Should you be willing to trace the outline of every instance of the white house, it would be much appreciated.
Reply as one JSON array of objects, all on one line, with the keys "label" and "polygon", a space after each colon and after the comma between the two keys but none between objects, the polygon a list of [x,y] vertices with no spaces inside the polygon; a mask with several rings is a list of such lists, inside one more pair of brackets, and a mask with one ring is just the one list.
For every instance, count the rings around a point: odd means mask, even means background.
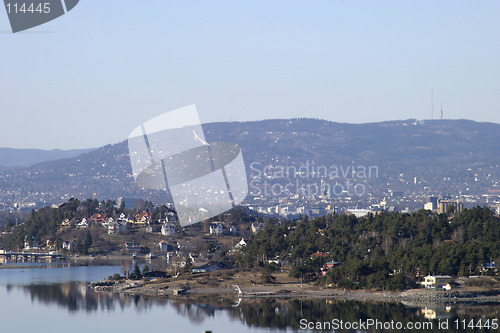
[{"label": "white house", "polygon": [[215,235],[221,235],[223,232],[223,225],[219,222],[215,222],[217,223],[211,223],[209,227],[209,230],[210,234]]},{"label": "white house", "polygon": [[108,234],[115,234],[126,233],[127,229],[127,224],[125,223],[120,223],[116,221],[112,221],[108,223]]},{"label": "white house", "polygon": [[253,234],[254,232],[254,234],[258,232],[263,229],[264,229],[264,224],[262,223],[252,223],[251,226],[251,230]]},{"label": "white house", "polygon": [[454,280],[452,277],[448,275],[429,275],[425,277],[424,276],[424,280],[421,284],[425,287],[431,289],[447,289],[447,290],[451,289],[450,283]]},{"label": "white house", "polygon": [[129,223],[128,222],[128,217],[127,219],[124,213],[121,213],[118,219],[118,223],[123,224]]},{"label": "white house", "polygon": [[371,213],[372,213],[372,211],[368,209],[347,209],[345,212],[346,215],[354,215],[358,218],[365,216],[366,216]]},{"label": "white house", "polygon": [[108,227],[109,224],[114,222],[113,218],[111,217],[110,217],[106,219],[101,220],[103,221],[99,223],[101,223],[101,226],[106,227]]},{"label": "white house", "polygon": [[174,224],[168,222],[163,224],[161,230],[161,234],[164,235],[168,236],[173,235],[176,233],[176,229]]},{"label": "white house", "polygon": [[234,246],[234,250],[239,250],[246,246],[247,244],[243,238],[238,242],[239,243]]},{"label": "white house", "polygon": [[83,218],[80,222],[76,224],[76,227],[81,228],[88,228],[89,226],[89,224],[86,218]]},{"label": "white house", "polygon": [[429,202],[424,204],[424,209],[426,210],[430,210],[430,211],[434,210],[434,206],[433,202]]},{"label": "white house", "polygon": [[62,244],[62,248],[68,250],[69,252],[74,244],[74,242],[70,241],[63,241]]},{"label": "white house", "polygon": [[118,223],[113,220],[107,222],[108,234],[112,235],[113,234],[118,234],[119,232],[119,227]]}]

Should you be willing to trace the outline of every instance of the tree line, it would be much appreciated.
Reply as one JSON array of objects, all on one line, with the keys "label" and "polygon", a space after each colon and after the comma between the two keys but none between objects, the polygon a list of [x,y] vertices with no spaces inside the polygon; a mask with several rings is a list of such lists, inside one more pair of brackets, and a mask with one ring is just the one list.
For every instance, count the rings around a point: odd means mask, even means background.
[{"label": "tree line", "polygon": [[[479,274],[483,264],[500,259],[500,221],[493,211],[485,206],[463,210],[459,216],[450,216],[446,214],[438,214],[423,210],[412,213],[384,213],[357,218],[353,215],[332,215],[311,219],[306,216],[297,221],[273,225],[263,230],[249,240],[245,249],[236,259],[242,266],[265,265],[271,260],[287,261],[292,267],[290,275],[304,281],[312,281],[347,288],[364,288],[400,290],[408,288],[428,274],[463,276]],[[322,275],[325,263],[331,261],[338,263],[326,275]],[[319,251],[321,256],[310,256]]]}]

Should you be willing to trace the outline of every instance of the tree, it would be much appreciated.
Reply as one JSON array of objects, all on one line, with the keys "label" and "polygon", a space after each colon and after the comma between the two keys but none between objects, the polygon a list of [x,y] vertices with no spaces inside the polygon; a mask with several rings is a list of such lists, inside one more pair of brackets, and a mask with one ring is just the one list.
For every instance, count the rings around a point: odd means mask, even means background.
[{"label": "tree", "polygon": [[84,244],[86,251],[87,252],[90,247],[91,247],[93,242],[91,233],[89,232],[91,231],[87,231],[87,233],[85,237]]},{"label": "tree", "polygon": [[129,278],[134,280],[138,280],[142,278],[142,274],[140,269],[137,263],[136,263],[134,267],[134,268],[133,272],[129,275]]},{"label": "tree", "polygon": [[276,277],[272,275],[272,271],[273,272],[276,270],[275,265],[269,264],[263,267],[261,274],[261,279],[262,283],[271,283],[275,281],[276,279]]},{"label": "tree", "polygon": [[402,290],[406,289],[406,279],[404,275],[402,274],[397,274],[388,280],[387,284],[387,288],[390,290]]}]

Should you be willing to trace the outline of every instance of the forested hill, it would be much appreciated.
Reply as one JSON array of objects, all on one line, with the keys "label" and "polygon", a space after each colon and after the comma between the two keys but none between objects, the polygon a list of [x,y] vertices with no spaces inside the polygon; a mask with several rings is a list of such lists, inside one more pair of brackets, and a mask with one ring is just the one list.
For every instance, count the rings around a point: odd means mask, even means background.
[{"label": "forested hill", "polygon": [[[500,220],[490,209],[481,207],[464,210],[460,215],[450,221],[446,214],[431,214],[424,210],[411,214],[387,213],[359,218],[352,215],[328,216],[309,220],[305,218],[298,222],[271,226],[260,232],[249,241],[246,250],[240,259],[242,265],[248,266],[256,264],[256,257],[261,261],[277,258],[290,261],[293,267],[291,275],[313,281],[320,277],[320,269],[325,262],[334,261],[342,264],[330,270],[322,282],[340,287],[352,288],[404,289],[427,274],[462,276],[478,274],[482,265],[487,262],[500,260]],[[326,253],[328,257],[311,259],[311,255],[318,251]]]},{"label": "forested hill", "polygon": [[[270,165],[286,165],[301,166],[308,162],[324,166],[348,166],[352,165],[377,166],[378,176],[366,180],[368,191],[374,195],[383,195],[388,190],[406,192],[462,193],[480,196],[492,189],[498,189],[500,171],[500,124],[482,123],[464,120],[437,120],[425,121],[409,120],[362,124],[346,124],[314,119],[278,119],[247,122],[213,123],[203,125],[207,142],[235,142],[241,147],[248,171],[250,163],[257,162],[263,167]],[[0,202],[31,202],[58,203],[75,196],[81,199],[94,198],[101,200],[115,199],[119,197],[137,197],[155,201],[152,193],[142,191],[134,184],[126,141],[112,145],[108,145],[76,157],[41,163],[22,169],[0,172]],[[414,185],[414,177],[419,180]]]}]

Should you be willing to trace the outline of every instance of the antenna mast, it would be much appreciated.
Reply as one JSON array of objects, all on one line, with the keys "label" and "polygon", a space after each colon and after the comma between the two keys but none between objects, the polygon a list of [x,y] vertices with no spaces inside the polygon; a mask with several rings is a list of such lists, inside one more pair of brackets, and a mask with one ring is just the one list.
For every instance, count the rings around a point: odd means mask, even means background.
[{"label": "antenna mast", "polygon": [[433,88],[431,88],[431,121],[433,118]]}]

